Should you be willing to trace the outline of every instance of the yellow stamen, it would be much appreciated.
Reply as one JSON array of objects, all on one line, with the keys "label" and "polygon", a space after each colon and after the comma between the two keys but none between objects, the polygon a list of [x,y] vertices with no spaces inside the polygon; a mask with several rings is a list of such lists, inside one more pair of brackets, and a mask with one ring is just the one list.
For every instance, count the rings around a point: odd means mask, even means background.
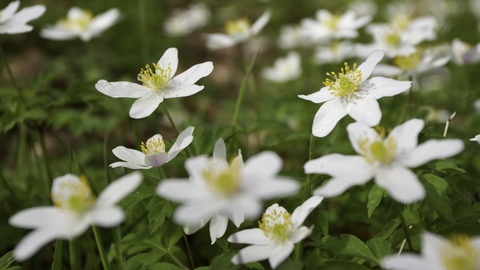
[{"label": "yellow stamen", "polygon": [[274,241],[278,243],[284,242],[286,240],[290,237],[294,230],[293,224],[291,220],[291,215],[283,207],[279,207],[277,203],[268,208],[264,214],[263,213],[262,219],[259,223],[259,228],[264,232],[265,236]]},{"label": "yellow stamen", "polygon": [[340,20],[341,16],[342,15],[332,15],[332,17],[331,17],[325,21],[325,25],[328,29],[332,30],[336,30],[338,28],[338,24]]},{"label": "yellow stamen", "polygon": [[216,193],[222,196],[228,197],[237,192],[241,184],[241,167],[242,169],[241,163],[235,160],[230,164],[222,160],[212,158],[207,161],[207,167],[203,170],[202,175],[209,188]]},{"label": "yellow stamen", "polygon": [[374,163],[376,162],[384,164],[388,164],[393,161],[397,153],[397,142],[393,137],[389,137],[383,140],[385,133],[385,128],[378,128],[381,130],[380,134],[381,139],[371,142],[369,138],[365,138],[360,140],[358,144],[359,144],[360,154],[370,163]]},{"label": "yellow stamen", "polygon": [[407,56],[397,56],[394,60],[394,64],[403,70],[410,70],[416,68],[420,62],[420,57],[418,53],[419,52],[417,52]]},{"label": "yellow stamen", "polygon": [[142,142],[141,145],[141,151],[146,155],[154,155],[158,153],[166,153],[166,150],[164,141],[162,137],[158,137],[160,138],[153,138],[149,139],[146,143]]},{"label": "yellow stamen", "polygon": [[356,64],[353,65],[353,69],[351,69],[346,62],[344,64],[345,68],[341,68],[341,73],[334,73],[336,72],[327,73],[333,80],[327,78],[324,85],[329,87],[330,92],[334,95],[341,97],[347,97],[356,91],[359,87],[362,81],[362,74],[361,70],[357,70]]},{"label": "yellow stamen", "polygon": [[142,82],[144,86],[151,89],[155,91],[161,90],[167,86],[170,81],[172,74],[171,64],[169,63],[166,69],[161,68],[158,64],[153,63],[153,67],[156,69],[154,73],[148,64],[147,64],[144,69],[142,68],[140,73],[138,74],[137,79],[138,81]]},{"label": "yellow stamen", "polygon": [[225,26],[225,33],[229,34],[227,35],[231,35],[242,34],[248,32],[250,25],[249,21],[245,18],[240,19],[235,21],[228,21]]},{"label": "yellow stamen", "polygon": [[385,33],[387,34],[383,35],[383,38],[386,44],[390,46],[395,47],[400,45],[401,41],[399,33],[395,32],[391,32],[389,33]]},{"label": "yellow stamen", "polygon": [[66,177],[56,180],[52,189],[52,199],[55,206],[65,210],[67,210],[78,213],[82,213],[90,208],[93,204],[95,200],[95,197],[92,193],[87,180],[85,176],[75,177]]},{"label": "yellow stamen", "polygon": [[477,264],[480,257],[480,250],[473,246],[468,236],[464,235],[453,235],[449,244],[441,248],[441,261],[446,270],[455,270],[459,269],[466,270],[478,270],[478,265]]},{"label": "yellow stamen", "polygon": [[70,17],[66,17],[66,18],[60,20],[59,24],[63,27],[70,30],[77,31],[81,31],[86,30],[89,26],[93,18],[93,14],[91,11],[82,9],[80,14],[74,18]]}]

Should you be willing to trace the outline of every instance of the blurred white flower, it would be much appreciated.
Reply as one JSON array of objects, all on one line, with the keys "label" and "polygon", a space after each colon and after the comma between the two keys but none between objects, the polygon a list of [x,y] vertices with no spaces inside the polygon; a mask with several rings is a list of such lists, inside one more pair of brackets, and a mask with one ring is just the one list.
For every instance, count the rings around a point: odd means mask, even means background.
[{"label": "blurred white flower", "polygon": [[164,29],[167,35],[172,36],[184,36],[192,32],[197,29],[202,27],[206,25],[210,16],[210,12],[206,6],[202,3],[190,5],[187,9],[181,10],[174,10],[170,17],[167,18],[164,23]]},{"label": "blurred white flower", "polygon": [[457,38],[452,41],[451,47],[452,59],[452,60],[455,64],[459,65],[472,64],[476,63],[480,61],[480,44],[475,47],[473,47],[467,43],[463,42]]},{"label": "blurred white flower", "polygon": [[113,154],[125,162],[116,162],[108,165],[113,168],[120,167],[124,167],[132,169],[149,169],[153,167],[159,167],[175,158],[181,150],[185,149],[193,140],[193,135],[194,127],[189,127],[179,134],[177,139],[168,152],[166,150],[163,138],[160,134],[157,134],[147,140],[147,142],[141,144],[141,151],[120,146],[117,147],[112,150]]},{"label": "blurred white flower", "polygon": [[419,145],[417,137],[424,125],[423,119],[412,119],[394,128],[390,134],[385,138],[384,134],[378,134],[375,130],[364,123],[359,122],[348,125],[347,130],[351,144],[359,156],[347,156],[339,154],[331,154],[309,161],[304,165],[305,173],[309,174],[315,173],[332,175],[332,178],[326,184],[314,191],[314,194],[329,197],[337,196],[353,185],[361,185],[374,178],[377,185],[387,190],[391,197],[396,201],[407,204],[423,199],[425,195],[425,189],[418,179],[417,175],[407,168],[417,167],[435,159],[451,157],[461,152],[464,148],[462,140],[456,139],[430,140]]},{"label": "blurred white flower", "polygon": [[4,9],[0,10],[0,34],[15,34],[27,32],[31,31],[34,28],[26,23],[30,21],[38,18],[44,13],[46,9],[44,5],[36,5],[24,8],[19,11],[20,12],[15,13],[19,7],[21,1],[14,1],[9,4]]},{"label": "blurred white flower", "polygon": [[480,134],[478,135],[474,136],[476,137],[470,139],[470,141],[477,141],[480,145]]},{"label": "blurred white flower", "polygon": [[355,38],[359,35],[357,30],[370,22],[372,18],[370,15],[365,15],[358,18],[354,10],[350,10],[340,15],[333,15],[330,11],[322,9],[316,12],[316,19],[312,19],[306,18],[301,21],[300,32],[302,37],[314,43],[326,43],[333,39],[340,39],[345,38],[350,39]]},{"label": "blurred white flower", "polygon": [[474,104],[474,108],[476,113],[480,113],[480,99],[476,99],[478,100],[475,100]]},{"label": "blurred white flower", "polygon": [[208,49],[213,50],[221,49],[233,46],[237,44],[248,40],[252,37],[260,32],[269,20],[271,15],[267,9],[262,15],[251,27],[248,19],[240,19],[236,21],[230,21],[226,23],[225,30],[225,34],[203,34],[206,41],[206,45]]},{"label": "blurred white flower", "polygon": [[232,259],[232,263],[237,265],[257,261],[268,259],[272,269],[274,269],[286,259],[294,249],[294,245],[310,235],[312,231],[313,227],[301,226],[308,215],[320,204],[323,199],[321,196],[313,196],[307,200],[291,214],[284,208],[275,203],[266,209],[259,224],[259,228],[243,230],[232,235],[228,238],[228,242],[235,243],[250,244],[252,245],[239,251]]},{"label": "blurred white flower", "polygon": [[375,77],[367,80],[374,68],[384,55],[383,51],[374,51],[357,69],[355,63],[352,69],[345,63],[345,68],[341,68],[341,73],[327,73],[333,80],[327,78],[324,84],[325,86],[315,93],[308,95],[299,95],[300,98],[311,101],[315,103],[326,103],[320,107],[313,120],[312,131],[313,135],[319,137],[325,137],[331,132],[340,119],[348,114],[357,121],[364,122],[371,127],[379,124],[382,114],[377,99],[387,96],[394,96],[409,89],[411,85],[411,81],[401,81],[380,77]]},{"label": "blurred white flower", "polygon": [[426,114],[425,119],[427,122],[431,122],[444,123],[449,119],[452,114],[448,110],[442,109],[438,110],[430,106],[425,106],[420,108],[427,111],[427,116]]},{"label": "blurred white flower", "polygon": [[280,32],[279,38],[277,43],[279,48],[284,49],[292,49],[298,47],[307,47],[311,44],[308,44],[307,40],[303,38],[302,37],[300,33],[300,26],[298,25],[285,25],[281,27]]},{"label": "blurred white flower", "polygon": [[454,235],[449,239],[439,236],[429,232],[422,233],[422,247],[420,255],[411,253],[403,253],[400,255],[392,255],[387,257],[382,260],[382,264],[386,269],[399,270],[425,269],[434,270],[465,270],[469,269],[473,270],[480,269],[480,237],[474,237],[470,238],[465,235]]},{"label": "blurred white flower", "polygon": [[263,69],[262,73],[263,77],[270,81],[280,83],[284,82],[298,78],[301,74],[302,70],[301,69],[301,60],[300,55],[296,52],[291,52],[284,58],[277,58],[274,63],[273,67]]},{"label": "blurred white flower", "polygon": [[349,10],[353,10],[355,11],[357,15],[361,16],[368,15],[373,16],[375,15],[377,11],[377,7],[375,2],[370,0],[356,0],[349,4]]},{"label": "blurred white flower", "polygon": [[42,29],[39,35],[44,38],[56,40],[65,40],[79,38],[84,42],[86,42],[99,35],[118,21],[120,17],[120,12],[117,8],[113,8],[104,13],[98,15],[94,17],[91,11],[82,9],[78,7],[72,7],[68,12],[66,18],[62,19],[52,26],[48,26]]},{"label": "blurred white flower", "polygon": [[212,158],[201,156],[187,159],[185,165],[190,177],[186,179],[168,179],[161,182],[158,186],[156,192],[159,196],[183,204],[175,210],[173,217],[175,222],[184,225],[184,229],[187,234],[193,234],[210,220],[210,235],[212,244],[225,233],[229,219],[238,227],[244,220],[258,217],[262,209],[262,200],[270,199],[281,196],[290,196],[297,192],[299,185],[296,181],[286,178],[277,176],[282,166],[282,160],[274,152],[264,152],[252,157],[244,164],[240,153],[229,165],[226,158],[226,148],[223,140],[219,139],[216,143]]},{"label": "blurred white flower", "polygon": [[209,75],[213,69],[213,62],[206,62],[195,65],[177,76],[173,77],[177,69],[178,63],[178,52],[176,48],[169,48],[163,55],[157,63],[153,63],[154,71],[148,65],[138,74],[137,78],[143,85],[127,82],[109,82],[105,80],[99,80],[95,86],[97,90],[106,95],[115,98],[125,97],[126,98],[138,98],[133,104],[129,113],[130,117],[137,119],[146,117],[152,114],[154,111],[164,99],[190,96],[200,91],[205,87],[195,84],[199,79]]},{"label": "blurred white flower", "polygon": [[340,42],[336,41],[334,41],[325,46],[318,46],[315,51],[315,61],[317,64],[336,63],[340,63],[346,59],[350,57],[355,56],[354,51],[354,47],[351,43],[347,41],[342,41]]},{"label": "blurred white flower", "polygon": [[12,226],[35,230],[25,236],[17,245],[14,250],[14,255],[17,261],[21,261],[26,260],[39,250],[45,244],[57,238],[70,239],[79,236],[91,225],[97,225],[101,227],[112,227],[121,223],[125,217],[123,210],[115,204],[125,197],[139,186],[142,180],[142,174],[135,172],[122,177],[108,185],[96,199],[91,190],[86,178],[68,174],[54,179],[51,192],[52,199],[55,206],[45,206],[35,207],[21,211],[10,218],[8,223]]}]

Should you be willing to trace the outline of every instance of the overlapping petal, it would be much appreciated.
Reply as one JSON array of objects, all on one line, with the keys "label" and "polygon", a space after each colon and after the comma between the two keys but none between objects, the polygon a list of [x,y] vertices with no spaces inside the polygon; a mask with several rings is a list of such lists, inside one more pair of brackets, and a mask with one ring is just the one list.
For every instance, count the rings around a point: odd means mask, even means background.
[{"label": "overlapping petal", "polygon": [[392,165],[384,167],[379,168],[375,177],[375,181],[377,185],[387,190],[390,196],[395,200],[402,203],[407,204],[423,199],[425,196],[425,189],[418,179],[416,175],[410,170],[404,167],[395,165]]},{"label": "overlapping petal", "polygon": [[340,99],[336,98],[327,102],[322,105],[316,114],[313,121],[312,130],[313,135],[319,137],[324,137],[328,135],[333,129],[340,119],[342,119],[347,113],[346,108]]},{"label": "overlapping petal", "polygon": [[138,99],[133,103],[129,113],[130,117],[137,119],[144,118],[152,114],[158,107],[161,102],[163,102],[164,96],[160,95],[155,92],[152,92]]}]

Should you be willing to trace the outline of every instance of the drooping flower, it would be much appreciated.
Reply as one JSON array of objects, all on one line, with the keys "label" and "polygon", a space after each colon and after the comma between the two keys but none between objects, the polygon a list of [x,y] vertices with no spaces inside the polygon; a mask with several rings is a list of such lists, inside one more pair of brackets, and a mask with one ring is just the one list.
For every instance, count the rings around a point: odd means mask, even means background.
[{"label": "drooping flower", "polygon": [[163,137],[158,133],[146,141],[148,142],[141,144],[141,151],[120,146],[116,147],[112,151],[114,155],[124,162],[116,162],[109,165],[113,168],[120,167],[124,167],[132,169],[149,169],[153,167],[158,167],[170,161],[177,156],[179,152],[187,147],[192,142],[194,127],[188,127],[177,136],[179,137],[167,153]]},{"label": "drooping flower", "polygon": [[91,11],[82,9],[78,7],[72,7],[68,12],[66,18],[62,19],[52,26],[48,26],[41,30],[40,36],[47,39],[58,40],[65,40],[79,38],[84,42],[86,42],[99,35],[104,31],[109,28],[119,20],[121,13],[117,8],[113,8],[105,12],[94,17]]},{"label": "drooping flower", "polygon": [[294,244],[299,242],[311,234],[313,227],[309,228],[305,226],[301,226],[308,215],[320,204],[323,199],[321,196],[313,196],[307,200],[291,214],[284,208],[275,203],[266,210],[259,225],[259,228],[243,230],[232,235],[228,238],[228,242],[235,243],[252,244],[243,249],[231,259],[233,264],[241,264],[268,259],[271,267],[274,269],[286,259],[290,255],[294,248]]},{"label": "drooping flower", "polygon": [[227,48],[248,40],[252,37],[260,32],[269,20],[271,15],[268,10],[263,13],[261,17],[250,26],[250,24],[248,20],[244,18],[236,21],[230,21],[226,23],[225,30],[225,34],[218,33],[214,34],[205,34],[204,37],[206,41],[206,45],[208,49],[213,50]]},{"label": "drooping flower", "polygon": [[274,66],[269,68],[265,68],[262,73],[263,77],[270,81],[281,83],[298,78],[301,74],[301,65],[300,60],[301,62],[300,55],[296,52],[291,52],[284,58],[279,58],[274,61]]},{"label": "drooping flower", "polygon": [[465,235],[454,235],[448,239],[425,231],[422,235],[422,249],[420,254],[404,253],[400,255],[393,255],[383,259],[382,263],[387,269],[398,270],[425,269],[434,270],[476,270],[480,269],[480,237],[469,237]]},{"label": "drooping flower", "polygon": [[191,234],[197,231],[210,221],[210,235],[212,244],[225,233],[229,219],[238,227],[246,219],[256,218],[262,211],[262,200],[283,196],[293,195],[300,188],[296,181],[286,178],[277,176],[282,166],[282,160],[274,152],[264,152],[252,157],[244,164],[241,153],[228,164],[226,157],[226,148],[223,140],[219,139],[215,145],[213,157],[200,156],[187,159],[185,165],[190,177],[186,179],[169,179],[161,182],[158,186],[156,192],[159,196],[183,204],[175,210],[173,217],[174,221],[184,226],[185,233]]},{"label": "drooping flower", "polygon": [[375,51],[357,68],[355,64],[352,69],[346,63],[341,73],[327,73],[332,79],[327,78],[324,83],[325,87],[321,88],[318,92],[308,95],[299,95],[300,98],[317,103],[326,102],[320,108],[316,114],[313,122],[312,131],[313,135],[319,137],[325,137],[331,132],[339,120],[348,114],[357,121],[364,122],[370,126],[374,126],[379,123],[382,115],[377,99],[387,96],[394,96],[409,89],[411,85],[411,81],[399,81],[382,77],[375,77],[367,80],[375,66],[384,56],[383,51]]},{"label": "drooping flower", "polygon": [[142,174],[135,172],[122,177],[108,185],[96,200],[89,186],[87,179],[83,176],[78,177],[72,174],[68,174],[54,179],[51,192],[52,199],[55,206],[45,206],[35,207],[21,211],[10,218],[8,223],[12,226],[34,230],[25,236],[17,245],[14,250],[14,255],[17,261],[21,261],[26,260],[39,250],[45,244],[57,238],[68,239],[81,235],[87,228],[93,224],[102,227],[112,227],[121,223],[124,219],[125,215],[122,209],[114,205],[138,187],[142,180]]},{"label": "drooping flower", "polygon": [[391,197],[396,201],[407,204],[423,199],[425,195],[425,190],[415,174],[407,168],[417,167],[435,159],[451,157],[461,152],[464,148],[462,140],[456,139],[431,140],[418,145],[417,137],[424,125],[423,119],[412,119],[394,128],[386,138],[367,125],[360,122],[349,124],[347,128],[350,141],[358,156],[347,156],[339,154],[331,154],[307,162],[304,166],[305,173],[331,174],[332,178],[326,184],[314,191],[314,194],[330,197],[337,196],[353,185],[361,185],[374,178],[376,184],[387,190]]},{"label": "drooping flower", "polygon": [[205,87],[195,84],[199,79],[209,75],[213,69],[213,62],[206,62],[195,65],[177,76],[173,77],[177,69],[178,63],[178,52],[176,48],[169,48],[163,55],[157,63],[153,63],[154,70],[148,65],[138,74],[137,78],[143,85],[127,82],[109,82],[105,80],[99,80],[95,86],[97,90],[106,95],[115,98],[125,97],[126,98],[138,98],[133,104],[129,113],[130,117],[138,119],[147,117],[155,110],[164,99],[190,96],[200,91]]},{"label": "drooping flower", "polygon": [[184,36],[188,34],[201,27],[205,26],[210,16],[210,12],[207,8],[203,3],[189,5],[188,9],[180,10],[174,10],[171,16],[166,19],[164,23],[164,29],[167,35],[172,36]]},{"label": "drooping flower", "polygon": [[21,1],[14,1],[9,4],[4,9],[0,10],[0,34],[15,34],[27,32],[32,31],[33,27],[27,24],[29,21],[34,20],[41,16],[45,11],[46,9],[44,5],[36,5],[24,8],[18,12],[15,13],[19,7]]}]

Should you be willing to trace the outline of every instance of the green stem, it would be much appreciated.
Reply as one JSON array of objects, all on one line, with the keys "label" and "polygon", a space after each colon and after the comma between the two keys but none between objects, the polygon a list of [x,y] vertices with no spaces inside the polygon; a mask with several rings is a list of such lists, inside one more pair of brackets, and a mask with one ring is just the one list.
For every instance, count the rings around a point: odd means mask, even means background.
[{"label": "green stem", "polygon": [[75,270],[79,269],[77,266],[77,259],[76,254],[75,241],[76,243],[75,239],[70,239],[69,243],[69,247],[70,265],[70,269]]},{"label": "green stem", "polygon": [[[167,116],[168,119],[173,129],[177,136],[179,135],[179,132],[166,106],[164,102],[161,103],[164,111]],[[189,151],[187,146],[187,148],[185,148],[185,151],[188,157],[190,157],[192,156]]]},{"label": "green stem", "polygon": [[232,127],[235,129],[241,105],[248,79],[252,71],[254,65],[256,61],[258,55],[258,51],[254,56],[248,68],[244,78],[243,78],[239,92],[237,98],[236,106],[235,109],[232,123]]},{"label": "green stem", "polygon": [[54,259],[52,265],[51,269],[54,270],[61,270],[62,268],[62,248],[63,244],[62,239],[57,239],[55,245]]},{"label": "green stem", "polygon": [[18,200],[16,196],[14,191],[8,183],[6,179],[4,177],[1,171],[0,172],[0,179],[2,183],[10,193],[13,198],[15,202],[16,205],[18,201]]},{"label": "green stem", "polygon": [[407,240],[407,241],[410,251],[413,251],[413,247],[408,231],[407,225],[404,218],[400,204],[396,203],[399,211],[399,216],[402,223],[405,236]]},{"label": "green stem", "polygon": [[5,56],[5,54],[1,45],[0,43],[0,57],[4,63],[5,66],[8,74],[12,83],[16,89],[18,89],[20,97],[21,97],[23,101],[22,90],[17,83],[14,77],[9,65]]},{"label": "green stem", "polygon": [[172,258],[174,262],[178,264],[181,268],[185,270],[189,270],[186,266],[181,263],[172,253],[168,252],[167,254]]},{"label": "green stem", "polygon": [[115,247],[116,258],[119,270],[120,269],[122,269],[123,265],[123,257],[122,252],[120,246],[121,235],[121,231],[120,226],[116,226],[113,230],[113,236]]},{"label": "green stem", "polygon": [[186,246],[187,251],[189,258],[192,269],[195,269],[195,265],[194,261],[193,254],[190,247],[189,242],[185,233],[182,227],[181,229],[182,233],[184,242]]},{"label": "green stem", "polygon": [[39,139],[42,151],[44,163],[45,163],[45,167],[47,175],[47,182],[46,180],[47,186],[47,190],[50,190],[51,182],[52,180],[53,182],[53,175],[51,169],[49,165],[49,160],[45,144],[45,138],[42,130],[39,133],[40,139]]},{"label": "green stem", "polygon": [[164,180],[164,179],[161,167],[156,167],[158,168],[159,176],[160,180]]},{"label": "green stem", "polygon": [[103,246],[102,241],[100,237],[100,233],[97,227],[93,225],[92,224],[92,228],[96,242],[100,255],[102,263],[104,270],[108,270],[110,269],[110,265],[109,265],[107,260],[105,251]]}]

